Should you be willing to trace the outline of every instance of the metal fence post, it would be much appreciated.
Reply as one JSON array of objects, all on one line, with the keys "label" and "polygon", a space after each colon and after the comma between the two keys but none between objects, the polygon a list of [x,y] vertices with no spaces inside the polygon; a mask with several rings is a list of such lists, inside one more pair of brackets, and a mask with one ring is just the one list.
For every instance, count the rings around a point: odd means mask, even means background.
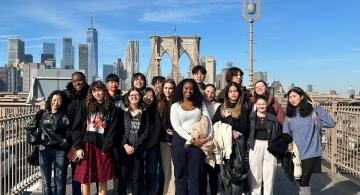
[{"label": "metal fence post", "polygon": [[[336,174],[337,172],[336,163],[337,165],[337,126],[334,126],[336,127],[330,129],[331,133],[331,170],[331,174]],[[336,121],[337,119],[337,101],[332,101],[331,113],[335,123],[336,124],[340,121]]]}]

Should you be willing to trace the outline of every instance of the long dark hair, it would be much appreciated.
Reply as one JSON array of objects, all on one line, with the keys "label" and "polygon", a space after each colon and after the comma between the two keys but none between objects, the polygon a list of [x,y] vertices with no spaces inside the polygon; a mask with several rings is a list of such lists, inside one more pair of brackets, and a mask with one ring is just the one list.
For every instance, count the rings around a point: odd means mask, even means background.
[{"label": "long dark hair", "polygon": [[52,99],[54,95],[59,95],[61,97],[62,101],[60,107],[58,109],[59,111],[64,112],[66,111],[67,106],[69,102],[69,100],[66,94],[62,91],[58,90],[54,90],[48,97],[45,103],[45,109],[50,112],[51,112],[51,105]]},{"label": "long dark hair", "polygon": [[143,87],[139,90],[142,91],[146,88],[147,84],[146,78],[145,75],[139,72],[138,73],[134,73],[131,79],[131,87],[134,88],[135,88],[134,85],[134,81],[139,78],[143,80],[144,82],[144,83]]},{"label": "long dark hair", "polygon": [[233,109],[231,114],[233,118],[240,118],[241,112],[244,96],[243,92],[242,94],[241,86],[240,84],[233,82],[230,83],[230,84],[226,86],[225,91],[225,95],[224,102],[221,107],[221,111],[222,117],[226,108],[227,109],[231,103],[229,99],[228,92],[229,94],[230,87],[235,86],[239,94],[239,96],[236,103],[235,107]]},{"label": "long dark hair", "polygon": [[98,106],[99,104],[95,98],[93,97],[92,92],[97,89],[101,89],[103,92],[104,96],[104,100],[102,104],[103,105],[103,109],[102,112],[104,115],[108,113],[110,109],[111,105],[111,101],[109,97],[108,91],[104,83],[100,81],[94,81],[90,86],[86,99],[86,108],[88,112],[93,113],[98,111]]},{"label": "long dark hair", "polygon": [[[160,116],[163,116],[164,108],[165,110],[166,103],[171,103],[174,97],[174,93],[171,95],[173,96],[171,96],[169,101],[167,101],[166,97],[163,91],[164,89],[163,87],[163,90],[159,93],[159,97],[157,107],[157,111],[159,112]],[[174,90],[175,92],[176,86],[175,81],[173,79],[169,79],[165,80],[164,85],[164,87],[166,83],[169,83],[173,85]]]},{"label": "long dark hair", "polygon": [[195,83],[194,79],[183,79],[178,85],[175,90],[174,99],[173,98],[173,103],[182,102],[184,97],[183,96],[183,88],[184,84],[188,82],[192,84],[193,86],[194,92],[192,96],[191,95],[190,100],[193,104],[193,106],[198,108],[201,109],[202,105],[203,97],[198,87],[196,81]]},{"label": "long dark hair", "polygon": [[[294,87],[288,91],[287,96],[288,98],[286,110],[286,116],[290,118],[295,117],[298,110],[301,117],[306,117],[310,115],[313,111],[314,110],[312,106],[308,101],[312,101],[311,100],[307,93],[304,91],[299,87]],[[292,91],[293,92],[303,97],[298,106],[296,107],[292,105],[289,101],[289,95]]]}]

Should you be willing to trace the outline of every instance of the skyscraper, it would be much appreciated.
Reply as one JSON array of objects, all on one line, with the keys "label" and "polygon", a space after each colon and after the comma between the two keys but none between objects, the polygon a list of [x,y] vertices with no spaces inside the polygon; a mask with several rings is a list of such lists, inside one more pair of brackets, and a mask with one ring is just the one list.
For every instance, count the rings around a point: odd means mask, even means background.
[{"label": "skyscraper", "polygon": [[61,62],[61,68],[64,69],[74,69],[74,61],[73,63],[74,57],[74,53],[72,43],[72,38],[66,37],[64,37],[63,40],[63,58]]},{"label": "skyscraper", "polygon": [[127,71],[127,74],[126,83],[128,87],[131,85],[130,82],[131,78],[134,73],[139,72],[139,41],[135,41],[137,40],[133,41],[128,41],[128,47],[125,51],[125,58],[124,56],[125,62],[125,67]]},{"label": "skyscraper", "polygon": [[265,80],[263,81],[267,82],[267,72],[254,72],[253,75],[253,82],[255,83],[260,80]]},{"label": "skyscraper", "polygon": [[88,45],[86,44],[79,44],[79,68],[80,70],[84,70],[85,71],[85,75],[88,80]]},{"label": "skyscraper", "polygon": [[12,66],[15,67],[19,64],[24,61],[25,49],[25,42],[18,38],[9,38],[8,41],[8,66]]},{"label": "skyscraper", "polygon": [[24,58],[23,62],[26,63],[33,63],[33,56],[30,54],[24,54]]},{"label": "skyscraper", "polygon": [[118,75],[120,80],[119,82],[119,86],[121,89],[125,89],[126,88],[125,83],[125,81],[127,77],[127,73],[124,67],[124,64],[123,64],[121,59],[119,58],[117,58],[114,64],[113,70],[114,68],[114,74]]},{"label": "skyscraper", "polygon": [[[53,64],[54,65],[53,68],[57,67],[56,66],[56,58],[55,47],[55,43],[48,43],[44,42],[43,45],[43,54],[52,54],[53,58],[52,56]],[[47,55],[45,56],[50,56],[48,55]]]},{"label": "skyscraper", "polygon": [[206,68],[207,72],[205,80],[205,84],[206,83],[214,84],[216,80],[216,61],[213,57],[209,56],[205,56],[200,58],[200,64]]},{"label": "skyscraper", "polygon": [[103,64],[103,81],[106,82],[106,80],[105,80],[107,76],[108,75],[112,73],[113,73],[113,65],[109,64],[111,65],[107,64]]},{"label": "skyscraper", "polygon": [[88,27],[87,34],[88,54],[88,79],[90,83],[95,80],[96,77],[98,77],[98,34],[97,30],[93,27],[93,20],[91,16],[91,25],[89,29]]}]

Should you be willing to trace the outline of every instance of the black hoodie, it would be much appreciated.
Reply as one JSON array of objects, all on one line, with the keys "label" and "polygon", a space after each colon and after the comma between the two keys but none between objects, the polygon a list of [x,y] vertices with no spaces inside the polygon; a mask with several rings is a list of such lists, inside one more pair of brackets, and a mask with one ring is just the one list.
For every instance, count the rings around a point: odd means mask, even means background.
[{"label": "black hoodie", "polygon": [[64,91],[70,100],[70,102],[67,108],[67,113],[69,118],[70,124],[71,135],[67,139],[69,143],[76,143],[80,142],[81,138],[81,133],[83,129],[85,129],[86,114],[85,105],[85,100],[88,92],[89,86],[86,82],[84,86],[80,91],[78,91],[72,87],[73,86],[72,82],[69,82],[66,87]]}]

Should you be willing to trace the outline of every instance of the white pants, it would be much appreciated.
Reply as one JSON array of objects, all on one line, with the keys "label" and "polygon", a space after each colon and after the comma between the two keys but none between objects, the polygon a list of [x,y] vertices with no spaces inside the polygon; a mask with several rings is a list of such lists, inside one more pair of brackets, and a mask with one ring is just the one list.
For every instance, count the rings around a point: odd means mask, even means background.
[{"label": "white pants", "polygon": [[175,184],[174,167],[173,162],[171,156],[171,149],[170,145],[166,142],[160,142],[160,147],[162,163],[164,175],[164,184],[163,195],[175,195]]},{"label": "white pants", "polygon": [[263,189],[264,195],[273,195],[273,183],[277,161],[275,157],[267,151],[268,145],[268,140],[255,140],[255,144],[254,149],[250,149],[249,156],[249,162],[250,170],[249,172],[251,188],[251,195],[261,195],[261,187],[263,182]]}]

